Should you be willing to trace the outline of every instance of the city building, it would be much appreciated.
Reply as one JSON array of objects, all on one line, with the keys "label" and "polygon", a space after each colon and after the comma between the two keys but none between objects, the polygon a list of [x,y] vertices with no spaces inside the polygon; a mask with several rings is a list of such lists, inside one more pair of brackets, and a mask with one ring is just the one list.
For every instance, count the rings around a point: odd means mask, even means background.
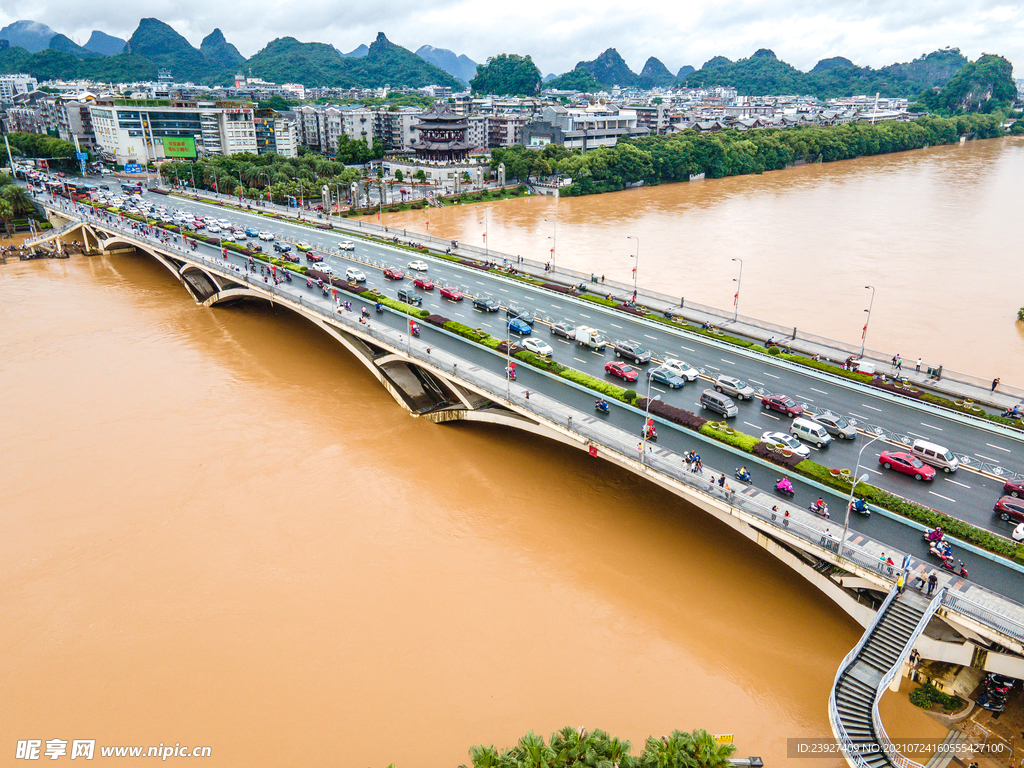
[{"label": "city building", "polygon": [[413,127],[419,132],[419,138],[411,145],[418,160],[447,163],[460,163],[467,159],[471,147],[466,141],[466,136],[469,126],[464,117],[453,112],[446,103],[435,103],[431,111],[421,116],[422,120]]},{"label": "city building", "polygon": [[257,150],[257,154],[274,153],[287,157],[295,157],[298,153],[298,124],[296,120],[289,119],[271,109],[255,110],[254,116]]},{"label": "city building", "polygon": [[621,108],[607,104],[603,99],[584,108],[553,106],[546,107],[541,114],[541,119],[525,125],[521,130],[520,143],[529,147],[542,147],[551,143],[563,145],[568,149],[579,149],[585,151],[599,147],[614,147],[620,137],[644,136],[649,134],[649,128],[638,124],[637,110]]},{"label": "city building", "polygon": [[5,74],[0,76],[0,103],[13,103],[16,94],[30,92],[36,90],[38,84],[35,78],[27,74]]}]

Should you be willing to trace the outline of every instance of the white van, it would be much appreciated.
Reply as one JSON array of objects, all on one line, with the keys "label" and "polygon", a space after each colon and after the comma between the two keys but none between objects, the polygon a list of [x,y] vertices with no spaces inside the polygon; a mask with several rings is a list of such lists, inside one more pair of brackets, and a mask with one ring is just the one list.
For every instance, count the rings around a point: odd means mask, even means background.
[{"label": "white van", "polygon": [[800,439],[810,443],[819,448],[826,446],[832,442],[832,437],[823,425],[807,419],[797,418],[791,422],[790,429],[790,434]]},{"label": "white van", "polygon": [[911,454],[925,463],[941,469],[947,473],[954,473],[959,466],[959,461],[947,448],[918,438],[911,446]]}]

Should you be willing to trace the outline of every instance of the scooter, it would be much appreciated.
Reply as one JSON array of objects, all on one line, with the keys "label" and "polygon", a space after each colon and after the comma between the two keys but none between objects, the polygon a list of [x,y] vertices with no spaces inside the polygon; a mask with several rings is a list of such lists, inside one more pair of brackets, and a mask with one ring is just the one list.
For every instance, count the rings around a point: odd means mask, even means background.
[{"label": "scooter", "polygon": [[782,479],[774,484],[774,491],[790,498],[793,498],[795,494],[795,490],[791,483],[787,482],[784,486]]},{"label": "scooter", "polygon": [[1006,699],[989,691],[984,691],[975,701],[976,704],[984,709],[994,712],[1001,712],[1005,709]]},{"label": "scooter", "polygon": [[1002,412],[1001,417],[1006,418],[1012,419],[1024,417],[1024,413],[1023,413],[1016,407],[1012,409],[1007,409]]},{"label": "scooter", "polygon": [[986,677],[984,685],[986,689],[1003,695],[1008,694],[1010,690],[1014,687],[1015,680],[995,673],[991,673]]},{"label": "scooter", "polygon": [[964,578],[969,578],[968,572],[962,561],[957,560],[957,566],[954,568],[952,556],[947,559],[943,559],[942,563],[942,567]]},{"label": "scooter", "polygon": [[375,309],[376,313],[381,314],[384,312],[383,305],[379,302],[375,305]]},{"label": "scooter", "polygon": [[734,475],[736,479],[748,484],[752,482],[752,479],[749,471],[741,471],[741,468],[736,468]]},{"label": "scooter", "polygon": [[657,433],[656,428],[652,425],[649,426],[645,425],[642,429],[641,433],[641,437],[643,437],[650,441],[657,441]]},{"label": "scooter", "polygon": [[606,414],[610,413],[610,408],[607,402],[601,400],[595,401],[595,409],[599,412]]},{"label": "scooter", "polygon": [[851,506],[851,510],[867,517],[871,515],[871,510],[863,499],[855,499]]},{"label": "scooter", "polygon": [[940,558],[944,561],[952,561],[952,548],[947,542],[941,541],[939,542],[932,542],[929,547],[929,553]]},{"label": "scooter", "polygon": [[809,506],[809,511],[810,511],[829,520],[830,516],[828,509],[827,503],[823,503],[819,508],[817,502],[812,502]]},{"label": "scooter", "polygon": [[410,330],[411,335],[418,338],[420,335],[420,331],[418,327],[415,327]]},{"label": "scooter", "polygon": [[505,370],[508,380],[512,381],[516,381],[516,373],[514,369],[510,368],[506,368]]}]

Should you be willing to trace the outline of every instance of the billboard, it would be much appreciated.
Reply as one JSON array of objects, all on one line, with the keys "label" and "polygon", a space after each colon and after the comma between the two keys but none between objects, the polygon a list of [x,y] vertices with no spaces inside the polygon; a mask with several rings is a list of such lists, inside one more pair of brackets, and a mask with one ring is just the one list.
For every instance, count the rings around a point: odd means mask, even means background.
[{"label": "billboard", "polygon": [[170,158],[177,157],[196,158],[196,152],[195,139],[192,137],[174,137],[166,136],[162,137],[164,156]]},{"label": "billboard", "polygon": [[126,163],[124,166],[124,172],[128,174],[139,174],[143,173],[143,169],[141,164],[133,163]]}]

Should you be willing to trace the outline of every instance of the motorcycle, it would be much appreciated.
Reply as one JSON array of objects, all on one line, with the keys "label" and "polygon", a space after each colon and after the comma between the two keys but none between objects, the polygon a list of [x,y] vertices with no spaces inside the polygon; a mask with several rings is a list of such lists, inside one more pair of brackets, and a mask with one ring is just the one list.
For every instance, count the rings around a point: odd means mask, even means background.
[{"label": "motorcycle", "polygon": [[823,503],[819,506],[816,502],[812,502],[809,506],[809,511],[810,511],[829,520],[830,516],[827,503]]},{"label": "motorcycle", "polygon": [[606,414],[610,413],[610,408],[607,402],[602,400],[595,401],[595,409],[600,412]]},{"label": "motorcycle", "polygon": [[508,380],[512,381],[516,381],[516,373],[514,369],[509,367],[505,369]]},{"label": "motorcycle", "polygon": [[865,516],[870,516],[871,511],[866,502],[862,499],[856,499],[851,505],[851,510]]},{"label": "motorcycle", "polygon": [[734,476],[736,479],[748,484],[752,482],[752,479],[749,471],[743,470],[740,467],[735,470]]},{"label": "motorcycle", "polygon": [[788,479],[783,478],[775,483],[774,488],[776,492],[791,498],[793,498],[795,494],[795,490],[791,483]]},{"label": "motorcycle", "polygon": [[1004,695],[1008,694],[1010,690],[1014,687],[1015,680],[996,673],[990,673],[986,678],[984,684],[986,689]]},{"label": "motorcycle", "polygon": [[930,554],[939,558],[946,564],[952,562],[952,550],[948,543],[943,542],[939,543],[935,543],[929,547],[929,552]]},{"label": "motorcycle", "polygon": [[375,309],[376,313],[381,314],[384,312],[383,305],[379,302],[375,305]]},{"label": "motorcycle", "polygon": [[411,335],[418,338],[420,335],[420,331],[419,327],[414,326],[410,331]]},{"label": "motorcycle", "polygon": [[1016,405],[1013,409],[1007,409],[1002,412],[1001,417],[1004,418],[1014,419],[1024,417],[1024,416]]},{"label": "motorcycle", "polygon": [[306,283],[308,288],[313,288],[316,284],[316,282],[311,278],[307,278]]},{"label": "motorcycle", "polygon": [[641,437],[642,437],[650,441],[657,441],[657,431],[655,425],[646,425],[642,428]]},{"label": "motorcycle", "polygon": [[947,559],[943,559],[942,563],[942,567],[964,578],[969,578],[968,572],[962,561],[957,560],[957,564],[954,568],[952,556]]},{"label": "motorcycle", "polygon": [[994,712],[1001,712],[1005,709],[1006,699],[989,691],[984,691],[975,701],[976,704],[984,709]]}]

